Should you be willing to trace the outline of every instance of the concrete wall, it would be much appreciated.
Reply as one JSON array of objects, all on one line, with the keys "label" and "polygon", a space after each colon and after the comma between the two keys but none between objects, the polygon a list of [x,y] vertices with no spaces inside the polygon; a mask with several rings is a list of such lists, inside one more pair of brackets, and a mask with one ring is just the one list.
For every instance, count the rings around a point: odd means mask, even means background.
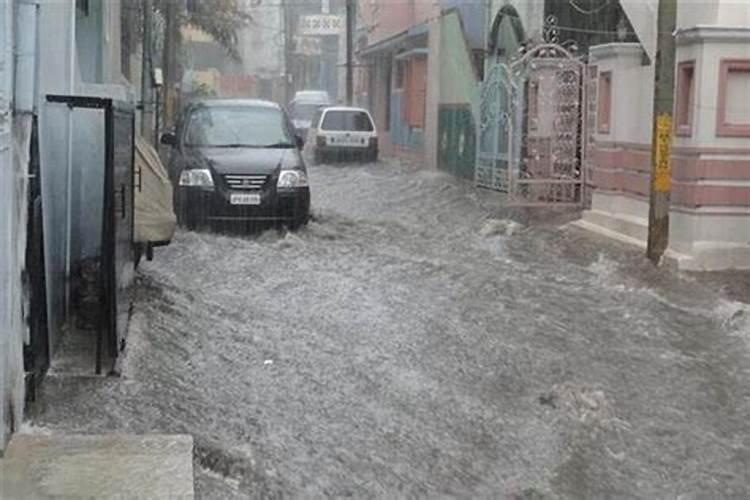
[{"label": "concrete wall", "polygon": [[750,9],[744,0],[680,0],[678,3],[678,16],[677,23],[678,29],[683,28],[704,25],[737,26],[746,26],[750,25]]}]

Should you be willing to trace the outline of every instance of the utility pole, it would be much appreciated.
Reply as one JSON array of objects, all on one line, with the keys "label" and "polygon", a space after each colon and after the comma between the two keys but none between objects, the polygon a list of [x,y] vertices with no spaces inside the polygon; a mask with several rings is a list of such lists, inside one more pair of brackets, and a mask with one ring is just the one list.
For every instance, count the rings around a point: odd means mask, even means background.
[{"label": "utility pole", "polygon": [[173,128],[176,114],[177,94],[176,88],[177,78],[177,48],[179,37],[180,24],[177,18],[178,14],[178,0],[167,0],[165,7],[165,24],[163,56],[164,92],[164,103],[165,107],[164,122],[165,128]]},{"label": "utility pole", "polygon": [[649,219],[647,257],[654,263],[658,264],[668,245],[669,237],[669,218],[671,187],[672,161],[673,119],[675,64],[675,43],[674,34],[676,26],[677,0],[659,0],[657,49],[655,61],[655,90],[653,108],[654,120],[652,142]]},{"label": "utility pole", "polygon": [[153,73],[151,47],[152,49],[152,30],[153,0],[143,0],[143,36],[141,92],[141,135],[145,138],[151,138],[150,130],[153,125],[152,78]]},{"label": "utility pole", "polygon": [[281,4],[284,30],[284,63],[285,67],[284,72],[284,105],[288,104],[292,98],[292,43],[293,39],[292,26],[292,18],[288,3],[289,0],[281,0]]},{"label": "utility pole", "polygon": [[354,28],[356,19],[355,16],[355,5],[354,0],[346,0],[346,99],[347,105],[351,106],[353,102],[353,48]]}]

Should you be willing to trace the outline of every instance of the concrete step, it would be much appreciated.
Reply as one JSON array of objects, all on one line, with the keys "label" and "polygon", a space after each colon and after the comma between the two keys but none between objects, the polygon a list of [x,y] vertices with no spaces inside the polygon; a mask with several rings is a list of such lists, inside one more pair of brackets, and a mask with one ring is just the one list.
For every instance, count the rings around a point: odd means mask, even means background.
[{"label": "concrete step", "polygon": [[611,214],[595,210],[588,210],[583,213],[582,219],[575,221],[572,225],[594,232],[631,244],[641,247],[645,247],[648,236],[648,220],[638,217],[619,215],[615,216]]},{"label": "concrete step", "polygon": [[193,438],[185,435],[114,435],[15,435],[11,441],[0,464],[0,498],[13,499],[92,498],[102,499],[151,498],[192,499],[194,495],[193,482]]}]

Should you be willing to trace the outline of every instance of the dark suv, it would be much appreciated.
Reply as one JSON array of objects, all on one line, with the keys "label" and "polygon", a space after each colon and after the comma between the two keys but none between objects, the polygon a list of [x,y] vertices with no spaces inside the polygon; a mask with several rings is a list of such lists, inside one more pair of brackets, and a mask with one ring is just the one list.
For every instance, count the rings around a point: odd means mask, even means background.
[{"label": "dark suv", "polygon": [[277,104],[259,100],[236,100],[214,99],[195,102],[187,106],[181,115],[175,133],[162,136],[162,143],[173,147],[169,170],[175,189],[175,209],[180,223],[191,229],[208,224],[267,221],[282,223],[294,229],[309,221],[310,193],[306,167],[300,151],[304,141],[295,135],[287,115]]}]

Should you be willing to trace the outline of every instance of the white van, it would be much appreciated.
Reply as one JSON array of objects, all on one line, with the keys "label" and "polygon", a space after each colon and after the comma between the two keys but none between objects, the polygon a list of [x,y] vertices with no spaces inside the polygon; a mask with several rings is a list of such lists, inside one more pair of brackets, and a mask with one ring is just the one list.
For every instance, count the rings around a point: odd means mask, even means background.
[{"label": "white van", "polygon": [[313,119],[309,140],[313,148],[315,163],[321,163],[333,158],[341,158],[348,159],[352,157],[372,162],[377,161],[379,152],[378,141],[378,135],[374,121],[368,111],[362,108],[350,107],[329,107],[319,110]]}]

